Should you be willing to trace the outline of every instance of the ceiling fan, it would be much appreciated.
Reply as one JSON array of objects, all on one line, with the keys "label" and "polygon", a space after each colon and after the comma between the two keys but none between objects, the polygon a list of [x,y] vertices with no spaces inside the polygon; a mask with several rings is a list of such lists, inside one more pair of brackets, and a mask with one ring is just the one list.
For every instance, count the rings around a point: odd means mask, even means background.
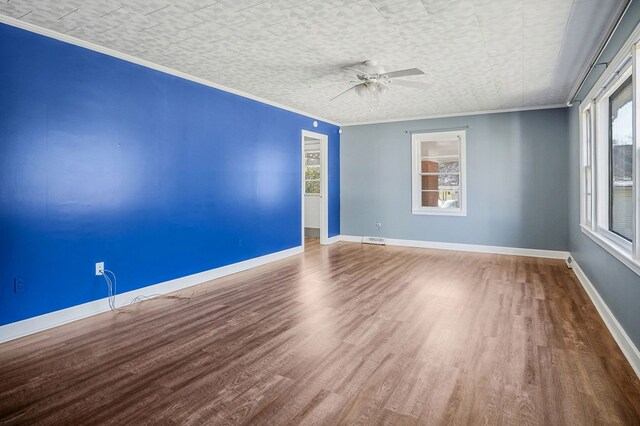
[{"label": "ceiling fan", "polygon": [[372,109],[373,111],[374,97],[376,102],[376,109],[379,108],[379,96],[387,92],[393,85],[423,89],[430,86],[422,82],[414,81],[397,80],[399,78],[424,74],[424,72],[417,68],[407,69],[389,72],[385,72],[384,68],[375,61],[368,60],[358,64],[344,68],[345,71],[354,71],[357,79],[350,82],[356,84],[332,98],[331,101],[353,90],[358,96],[363,97],[370,93]]}]

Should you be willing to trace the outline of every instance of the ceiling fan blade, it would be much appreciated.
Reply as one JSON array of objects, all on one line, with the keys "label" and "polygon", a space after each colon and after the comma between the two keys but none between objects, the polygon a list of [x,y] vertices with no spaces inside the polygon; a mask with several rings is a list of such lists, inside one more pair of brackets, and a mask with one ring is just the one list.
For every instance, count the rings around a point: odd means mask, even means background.
[{"label": "ceiling fan blade", "polygon": [[389,78],[393,78],[404,77],[408,76],[421,75],[425,73],[419,69],[415,68],[401,70],[385,73],[381,75]]},{"label": "ceiling fan blade", "polygon": [[360,85],[361,84],[358,84],[351,87],[340,93],[334,97],[329,100],[332,101],[346,93],[354,89]]},{"label": "ceiling fan blade", "polygon": [[368,73],[358,68],[351,66],[350,66],[348,67],[343,68],[344,71],[353,72],[357,74],[355,75],[364,75]]},{"label": "ceiling fan blade", "polygon": [[392,86],[399,86],[415,88],[423,89],[427,89],[431,88],[431,85],[427,83],[415,81],[405,80],[393,80],[391,83]]}]

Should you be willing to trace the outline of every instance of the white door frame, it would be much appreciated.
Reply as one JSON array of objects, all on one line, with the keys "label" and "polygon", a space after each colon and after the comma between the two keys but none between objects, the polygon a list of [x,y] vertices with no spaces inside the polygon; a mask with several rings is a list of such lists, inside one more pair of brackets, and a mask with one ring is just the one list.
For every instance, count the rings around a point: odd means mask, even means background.
[{"label": "white door frame", "polygon": [[304,182],[305,180],[304,172],[305,160],[305,136],[320,140],[320,175],[320,244],[324,245],[328,244],[328,197],[329,193],[328,188],[328,135],[313,132],[306,130],[302,130],[301,141],[301,173],[302,177],[301,204],[301,245],[304,245],[304,215],[305,209],[304,202],[305,198],[304,194],[305,186]]}]

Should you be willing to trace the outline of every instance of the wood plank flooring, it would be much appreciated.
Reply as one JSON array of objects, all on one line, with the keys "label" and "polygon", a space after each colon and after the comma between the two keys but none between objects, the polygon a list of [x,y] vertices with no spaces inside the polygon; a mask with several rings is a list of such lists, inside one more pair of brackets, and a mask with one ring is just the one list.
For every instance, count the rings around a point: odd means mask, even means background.
[{"label": "wood plank flooring", "polygon": [[304,254],[219,280],[180,292],[181,298],[158,298],[0,345],[0,424],[244,424],[522,424],[640,425],[640,384],[576,279],[562,261],[498,255],[339,243],[325,247],[310,243]]}]

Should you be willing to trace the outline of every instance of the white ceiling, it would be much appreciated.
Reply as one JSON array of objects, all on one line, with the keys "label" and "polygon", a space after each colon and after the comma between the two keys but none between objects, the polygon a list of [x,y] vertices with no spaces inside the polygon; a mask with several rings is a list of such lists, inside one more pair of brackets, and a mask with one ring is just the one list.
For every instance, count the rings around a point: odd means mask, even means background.
[{"label": "white ceiling", "polygon": [[[578,75],[622,0],[270,0],[58,0],[0,0],[0,14],[106,47],[280,104],[344,124],[437,115],[561,104],[565,102]],[[428,82],[431,88],[425,90],[394,87],[381,98],[380,109],[370,112],[370,103],[350,92],[330,103],[332,97],[349,87],[351,75],[341,70],[345,66],[369,59],[377,60],[387,71],[417,67],[425,71],[426,76],[407,78]]]}]

